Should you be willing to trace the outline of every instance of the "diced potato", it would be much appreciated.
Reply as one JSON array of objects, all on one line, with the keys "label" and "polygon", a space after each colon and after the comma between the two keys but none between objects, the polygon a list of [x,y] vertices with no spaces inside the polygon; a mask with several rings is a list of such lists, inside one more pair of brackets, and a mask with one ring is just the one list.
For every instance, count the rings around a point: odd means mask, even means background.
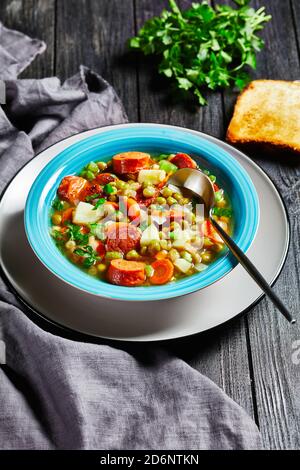
[{"label": "diced potato", "polygon": [[182,258],[178,258],[174,263],[174,267],[175,265],[182,273],[186,274],[190,269],[192,265],[193,264],[189,262]]},{"label": "diced potato", "polygon": [[138,182],[141,184],[145,182],[151,184],[155,185],[158,184],[164,180],[166,176],[166,172],[163,170],[159,170],[153,169],[155,170],[140,170],[138,177]]},{"label": "diced potato", "polygon": [[88,224],[97,222],[103,215],[103,207],[100,206],[98,209],[94,210],[94,206],[91,204],[84,202],[79,202],[79,203],[76,208],[73,215],[73,222],[76,224],[88,225]]},{"label": "diced potato", "polygon": [[154,224],[151,224],[143,231],[142,236],[140,242],[141,245],[149,245],[150,242],[154,240],[155,242],[155,240],[159,241],[160,239],[159,232],[157,228]]},{"label": "diced potato", "polygon": [[172,245],[174,248],[179,249],[184,249],[186,245],[191,239],[192,235],[191,230],[185,229],[187,230],[177,229],[175,231],[175,239]]},{"label": "diced potato", "polygon": [[197,271],[200,272],[205,271],[203,270],[207,269],[208,265],[205,264],[200,262],[201,263],[198,263],[194,266]]}]

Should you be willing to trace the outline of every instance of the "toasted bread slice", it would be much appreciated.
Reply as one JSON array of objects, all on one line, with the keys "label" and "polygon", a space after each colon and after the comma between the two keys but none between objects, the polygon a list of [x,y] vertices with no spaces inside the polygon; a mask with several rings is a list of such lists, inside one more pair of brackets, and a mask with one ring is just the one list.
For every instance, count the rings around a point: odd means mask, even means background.
[{"label": "toasted bread slice", "polygon": [[260,145],[266,148],[292,151],[300,154],[300,82],[292,81],[270,80],[257,80],[250,83],[248,87],[241,93],[236,103],[233,116],[227,131],[227,140],[231,143],[239,145]]}]

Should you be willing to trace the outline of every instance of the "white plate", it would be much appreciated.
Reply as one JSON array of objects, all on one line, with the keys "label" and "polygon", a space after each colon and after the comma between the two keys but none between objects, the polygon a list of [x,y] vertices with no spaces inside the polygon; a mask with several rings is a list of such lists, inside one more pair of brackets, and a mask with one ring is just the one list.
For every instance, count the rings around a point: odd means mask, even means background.
[{"label": "white plate", "polygon": [[[262,296],[262,292],[240,265],[218,282],[200,291],[180,298],[151,302],[126,302],[97,298],[87,293],[78,290],[58,279],[43,266],[33,253],[26,239],[23,223],[23,211],[28,192],[34,180],[43,167],[56,155],[68,146],[89,136],[99,134],[109,128],[109,127],[91,130],[75,135],[52,146],[41,153],[27,164],[14,178],[3,193],[0,205],[0,263],[8,281],[20,297],[34,312],[59,325],[92,336],[131,341],[155,341],[181,337],[205,331],[226,322],[250,307]],[[261,213],[259,228],[248,255],[270,284],[278,277],[285,260],[289,244],[289,224],[282,200],[274,185],[265,173],[249,158],[234,148],[210,136],[190,130],[194,134],[198,134],[224,148],[233,155],[246,170],[252,179],[258,193]],[[130,126],[126,124],[118,127]]]}]

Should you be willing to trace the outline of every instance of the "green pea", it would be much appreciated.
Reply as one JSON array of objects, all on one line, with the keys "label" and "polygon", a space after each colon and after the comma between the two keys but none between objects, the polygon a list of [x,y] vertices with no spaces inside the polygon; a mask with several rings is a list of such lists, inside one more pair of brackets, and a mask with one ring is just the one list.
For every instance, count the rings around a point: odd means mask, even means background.
[{"label": "green pea", "polygon": [[119,259],[123,258],[123,254],[121,252],[115,251],[108,251],[107,253],[106,251],[105,259],[108,260]]},{"label": "green pea", "polygon": [[91,181],[92,180],[95,178],[95,175],[92,171],[88,170],[86,172],[86,178]]},{"label": "green pea", "polygon": [[101,171],[105,170],[107,168],[107,164],[108,163],[104,162],[101,161],[97,163],[98,167]]},{"label": "green pea", "polygon": [[72,206],[66,201],[61,201],[62,209],[63,210],[65,210],[69,208],[70,207]]},{"label": "green pea", "polygon": [[97,265],[97,269],[99,273],[104,273],[102,272],[106,271],[107,267],[107,265],[103,263],[101,263]]},{"label": "green pea", "polygon": [[140,258],[140,257],[139,253],[135,250],[130,250],[126,255],[126,259],[131,260],[136,260]]},{"label": "green pea", "polygon": [[183,205],[189,204],[190,200],[188,198],[184,198],[180,200],[180,204]]},{"label": "green pea", "polygon": [[117,192],[117,188],[113,185],[111,183],[107,183],[104,187],[103,189],[105,193],[111,195],[116,193]]},{"label": "green pea", "polygon": [[161,241],[160,239],[160,245],[162,250],[168,250],[169,247],[168,242],[166,239],[162,239]]},{"label": "green pea", "polygon": [[164,197],[157,197],[155,202],[158,204],[164,205],[164,203],[165,205],[167,201],[166,200]]},{"label": "green pea", "polygon": [[148,249],[150,253],[155,253],[160,251],[161,247],[160,242],[157,240],[151,240],[148,246]]},{"label": "green pea", "polygon": [[116,187],[119,189],[124,189],[126,184],[124,181],[120,180],[116,180]]},{"label": "green pea", "polygon": [[172,196],[173,192],[170,188],[166,187],[164,188],[163,188],[161,192],[163,196],[167,198],[167,197]]},{"label": "green pea", "polygon": [[143,191],[143,195],[146,197],[153,197],[155,195],[156,191],[156,189],[152,186],[148,186],[150,187],[146,187]]},{"label": "green pea", "polygon": [[180,193],[176,193],[176,191],[173,195],[173,198],[177,200],[178,201],[180,201],[183,197]]},{"label": "green pea", "polygon": [[56,213],[53,214],[51,219],[53,224],[56,225],[60,225],[62,220],[62,216],[60,214]]},{"label": "green pea", "polygon": [[213,256],[211,252],[209,251],[207,251],[201,254],[201,259],[203,263],[210,263],[212,260],[212,256]]},{"label": "green pea", "polygon": [[214,183],[216,182],[216,176],[214,175],[209,175],[209,177],[213,184]]},{"label": "green pea", "polygon": [[87,170],[88,170],[96,174],[100,171],[99,170],[98,166],[95,162],[91,161],[87,166]]},{"label": "green pea", "polygon": [[130,189],[135,190],[135,191],[139,189],[140,188],[140,184],[137,182],[134,181],[129,183],[130,185]]},{"label": "green pea", "polygon": [[169,206],[170,204],[170,206],[174,204],[176,204],[177,200],[170,196],[167,198],[167,202]]}]

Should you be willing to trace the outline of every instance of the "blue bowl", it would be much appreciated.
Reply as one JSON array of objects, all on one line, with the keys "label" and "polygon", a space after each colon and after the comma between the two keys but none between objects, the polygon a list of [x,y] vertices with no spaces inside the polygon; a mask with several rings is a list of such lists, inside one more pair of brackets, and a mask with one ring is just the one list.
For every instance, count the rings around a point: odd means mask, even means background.
[{"label": "blue bowl", "polygon": [[91,294],[108,298],[131,301],[160,300],[185,295],[206,287],[228,274],[237,264],[234,258],[227,252],[213,263],[203,272],[163,286],[127,287],[112,285],[91,276],[82,271],[64,257],[56,246],[50,234],[50,221],[49,212],[61,179],[68,175],[77,173],[91,160],[109,160],[113,154],[131,150],[167,153],[184,152],[192,155],[202,167],[209,169],[216,175],[220,184],[230,196],[234,212],[235,222],[233,239],[245,253],[254,239],[259,221],[259,205],[256,190],[249,176],[237,161],[226,151],[197,134],[176,127],[150,124],[128,124],[130,125],[113,126],[68,147],[54,158],[40,173],[33,184],[28,196],[25,209],[25,229],[30,245],[42,263],[53,273],[67,283]]}]

